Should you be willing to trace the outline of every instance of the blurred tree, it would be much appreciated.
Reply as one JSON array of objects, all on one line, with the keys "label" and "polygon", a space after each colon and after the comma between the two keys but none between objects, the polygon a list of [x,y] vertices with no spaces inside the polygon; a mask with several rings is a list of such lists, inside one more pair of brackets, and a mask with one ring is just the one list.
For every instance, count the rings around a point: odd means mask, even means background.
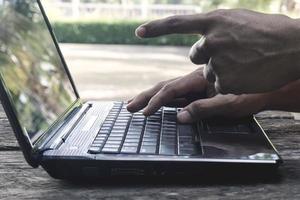
[{"label": "blurred tree", "polygon": [[32,18],[34,14],[33,9],[32,7],[34,6],[34,2],[30,0],[13,0],[11,4],[15,9],[16,10],[24,16],[25,16],[30,19],[32,19]]}]

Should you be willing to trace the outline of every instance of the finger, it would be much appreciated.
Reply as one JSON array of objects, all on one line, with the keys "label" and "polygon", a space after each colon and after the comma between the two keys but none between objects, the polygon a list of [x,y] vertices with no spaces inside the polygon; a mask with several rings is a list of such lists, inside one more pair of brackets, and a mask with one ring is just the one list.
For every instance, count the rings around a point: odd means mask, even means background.
[{"label": "finger", "polygon": [[207,94],[207,92],[206,91],[203,91],[199,92],[195,92],[189,93],[185,95],[184,94],[184,99],[185,97],[188,101],[192,102],[195,101],[199,99],[203,99],[208,97]]},{"label": "finger", "polygon": [[205,37],[203,35],[200,40],[195,43],[192,47],[189,54],[190,60],[195,64],[207,64],[209,61],[210,57],[208,51],[207,45],[205,41],[206,41]]},{"label": "finger", "polygon": [[173,81],[179,78],[175,78],[168,81],[162,82],[151,88],[141,93],[135,97],[130,101],[128,102],[127,109],[130,112],[136,112],[142,109],[146,106],[147,106],[149,101],[163,86],[169,82]]},{"label": "finger", "polygon": [[143,114],[147,116],[148,116],[156,112],[161,106],[165,105],[180,95],[182,91],[178,90],[178,88],[176,88],[176,81],[174,81],[165,86],[158,92],[152,97],[147,106],[144,110]]},{"label": "finger", "polygon": [[129,104],[135,99],[133,98],[132,98],[128,100],[127,103]]},{"label": "finger", "polygon": [[222,100],[222,96],[218,96],[208,99],[203,99],[196,101],[193,102],[184,108],[178,113],[177,118],[179,122],[184,123],[190,123],[203,119],[209,118],[213,116],[218,116],[224,114],[227,106],[226,102]]},{"label": "finger", "polygon": [[215,73],[213,69],[212,58],[210,58],[208,64],[204,67],[203,74],[205,78],[208,82],[213,83],[216,81],[216,77]]},{"label": "finger", "polygon": [[206,86],[203,82],[203,77],[202,73],[200,73],[196,75],[196,71],[180,79],[175,80],[167,84],[156,94],[152,97],[147,106],[144,110],[144,115],[148,116],[156,112],[161,106],[165,105],[170,102],[174,99],[179,97],[183,97],[186,94],[203,91]]},{"label": "finger", "polygon": [[186,94],[183,96],[175,99],[171,101],[165,105],[162,106],[176,107],[180,107],[181,108],[186,106],[192,102],[197,100],[207,98],[207,95],[205,91],[204,92],[190,93]]},{"label": "finger", "polygon": [[148,103],[152,96],[159,91],[161,87],[163,87],[164,86],[158,87],[160,86],[156,86],[152,88],[143,92],[138,95],[127,105],[127,109],[128,111],[133,113],[138,111],[145,107]]},{"label": "finger", "polygon": [[181,108],[186,106],[191,103],[191,101],[185,98],[179,98],[175,99],[163,106],[172,107],[174,107]]},{"label": "finger", "polygon": [[177,15],[153,21],[150,22],[142,25],[136,29],[136,36],[143,38],[155,37],[163,35],[179,33],[179,34],[183,33],[194,34],[205,34],[206,31],[210,23],[209,24],[209,19],[206,14],[198,14],[194,15]]}]

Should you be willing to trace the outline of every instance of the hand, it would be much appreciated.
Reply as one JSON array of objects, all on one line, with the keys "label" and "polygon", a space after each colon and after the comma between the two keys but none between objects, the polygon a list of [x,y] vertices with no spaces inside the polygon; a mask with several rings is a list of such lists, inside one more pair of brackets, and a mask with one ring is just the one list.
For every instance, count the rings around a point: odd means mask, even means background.
[{"label": "hand", "polygon": [[190,55],[191,61],[196,64],[207,64],[204,70],[204,75],[207,80],[214,83],[216,90],[222,93],[234,93],[234,94],[263,92],[274,90],[300,77],[300,24],[297,20],[281,15],[263,14],[247,10],[235,9],[233,10],[218,10],[204,14],[176,16],[154,21],[140,26],[136,31],[137,36],[142,37],[154,37],[168,34],[181,33],[201,34],[205,36],[191,48]]},{"label": "hand", "polygon": [[206,96],[208,82],[204,79],[203,74],[203,70],[204,69],[200,68],[195,71],[185,76],[158,83],[157,85],[141,93],[131,100],[130,99],[127,107],[128,111],[132,112],[136,112],[144,108],[143,113],[148,116],[156,112],[162,105],[178,106],[182,107],[188,104],[196,99]]},{"label": "hand", "polygon": [[246,116],[259,112],[265,107],[265,94],[251,94],[238,96],[233,94],[225,95],[220,94],[209,98],[212,93],[208,83],[204,78],[203,73],[203,69],[199,67],[199,69],[185,76],[162,82],[150,89],[145,91],[138,95],[130,101],[127,107],[128,111],[135,112],[144,108],[144,114],[148,116],[156,112],[163,105],[178,107],[184,107],[177,117],[180,123],[191,123],[200,119],[220,116],[234,118]]}]

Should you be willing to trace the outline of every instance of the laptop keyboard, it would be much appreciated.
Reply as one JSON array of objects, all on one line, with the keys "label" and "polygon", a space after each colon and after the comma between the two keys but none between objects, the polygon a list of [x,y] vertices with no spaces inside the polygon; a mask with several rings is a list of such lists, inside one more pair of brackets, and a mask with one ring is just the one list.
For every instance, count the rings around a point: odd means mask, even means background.
[{"label": "laptop keyboard", "polygon": [[[101,127],[88,152],[92,154],[104,153],[113,154],[138,154],[161,155],[191,155],[199,152],[199,147],[197,143],[191,126],[185,125],[181,125],[177,127],[176,118],[177,112],[177,108],[162,108],[152,115],[148,117],[144,116],[141,111],[133,114],[127,111],[126,104],[117,102],[114,105]],[[184,128],[184,135],[180,135],[183,131],[179,131]]]},{"label": "laptop keyboard", "polygon": [[[238,136],[251,134],[255,133],[249,124],[242,121],[218,120],[203,120],[198,122],[195,127],[190,125],[178,124],[176,119],[178,109],[163,107],[154,114],[148,117],[143,116],[142,111],[133,114],[127,111],[126,104],[120,102],[116,102],[104,121],[97,135],[89,148],[88,153],[93,154],[103,153],[106,154],[139,154],[158,155],[181,156],[202,155],[205,149],[202,144],[199,134],[195,134],[195,132],[201,133],[202,139],[214,140],[217,138],[224,140],[224,136],[233,138],[237,138]],[[197,131],[192,130],[196,127]]]}]

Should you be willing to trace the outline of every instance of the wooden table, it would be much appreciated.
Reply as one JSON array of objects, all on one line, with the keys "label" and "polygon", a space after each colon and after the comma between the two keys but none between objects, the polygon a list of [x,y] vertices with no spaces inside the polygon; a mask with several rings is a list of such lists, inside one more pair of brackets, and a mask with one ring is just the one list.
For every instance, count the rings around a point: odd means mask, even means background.
[{"label": "wooden table", "polygon": [[176,180],[174,184],[171,180],[166,183],[158,181],[148,182],[150,181],[131,183],[114,181],[108,184],[100,183],[75,183],[52,179],[42,168],[33,169],[26,163],[19,148],[2,107],[0,107],[0,154],[1,158],[0,169],[0,186],[1,190],[0,195],[1,199],[73,199],[178,199],[247,199],[251,200],[260,199],[300,199],[300,121],[295,121],[290,113],[278,112],[266,112],[258,114],[258,119],[261,124],[281,154],[285,162],[279,169],[280,179],[275,181],[259,182],[247,182],[246,180],[239,183],[233,182],[221,183],[207,182],[201,182],[201,177],[194,177],[198,181]]}]

